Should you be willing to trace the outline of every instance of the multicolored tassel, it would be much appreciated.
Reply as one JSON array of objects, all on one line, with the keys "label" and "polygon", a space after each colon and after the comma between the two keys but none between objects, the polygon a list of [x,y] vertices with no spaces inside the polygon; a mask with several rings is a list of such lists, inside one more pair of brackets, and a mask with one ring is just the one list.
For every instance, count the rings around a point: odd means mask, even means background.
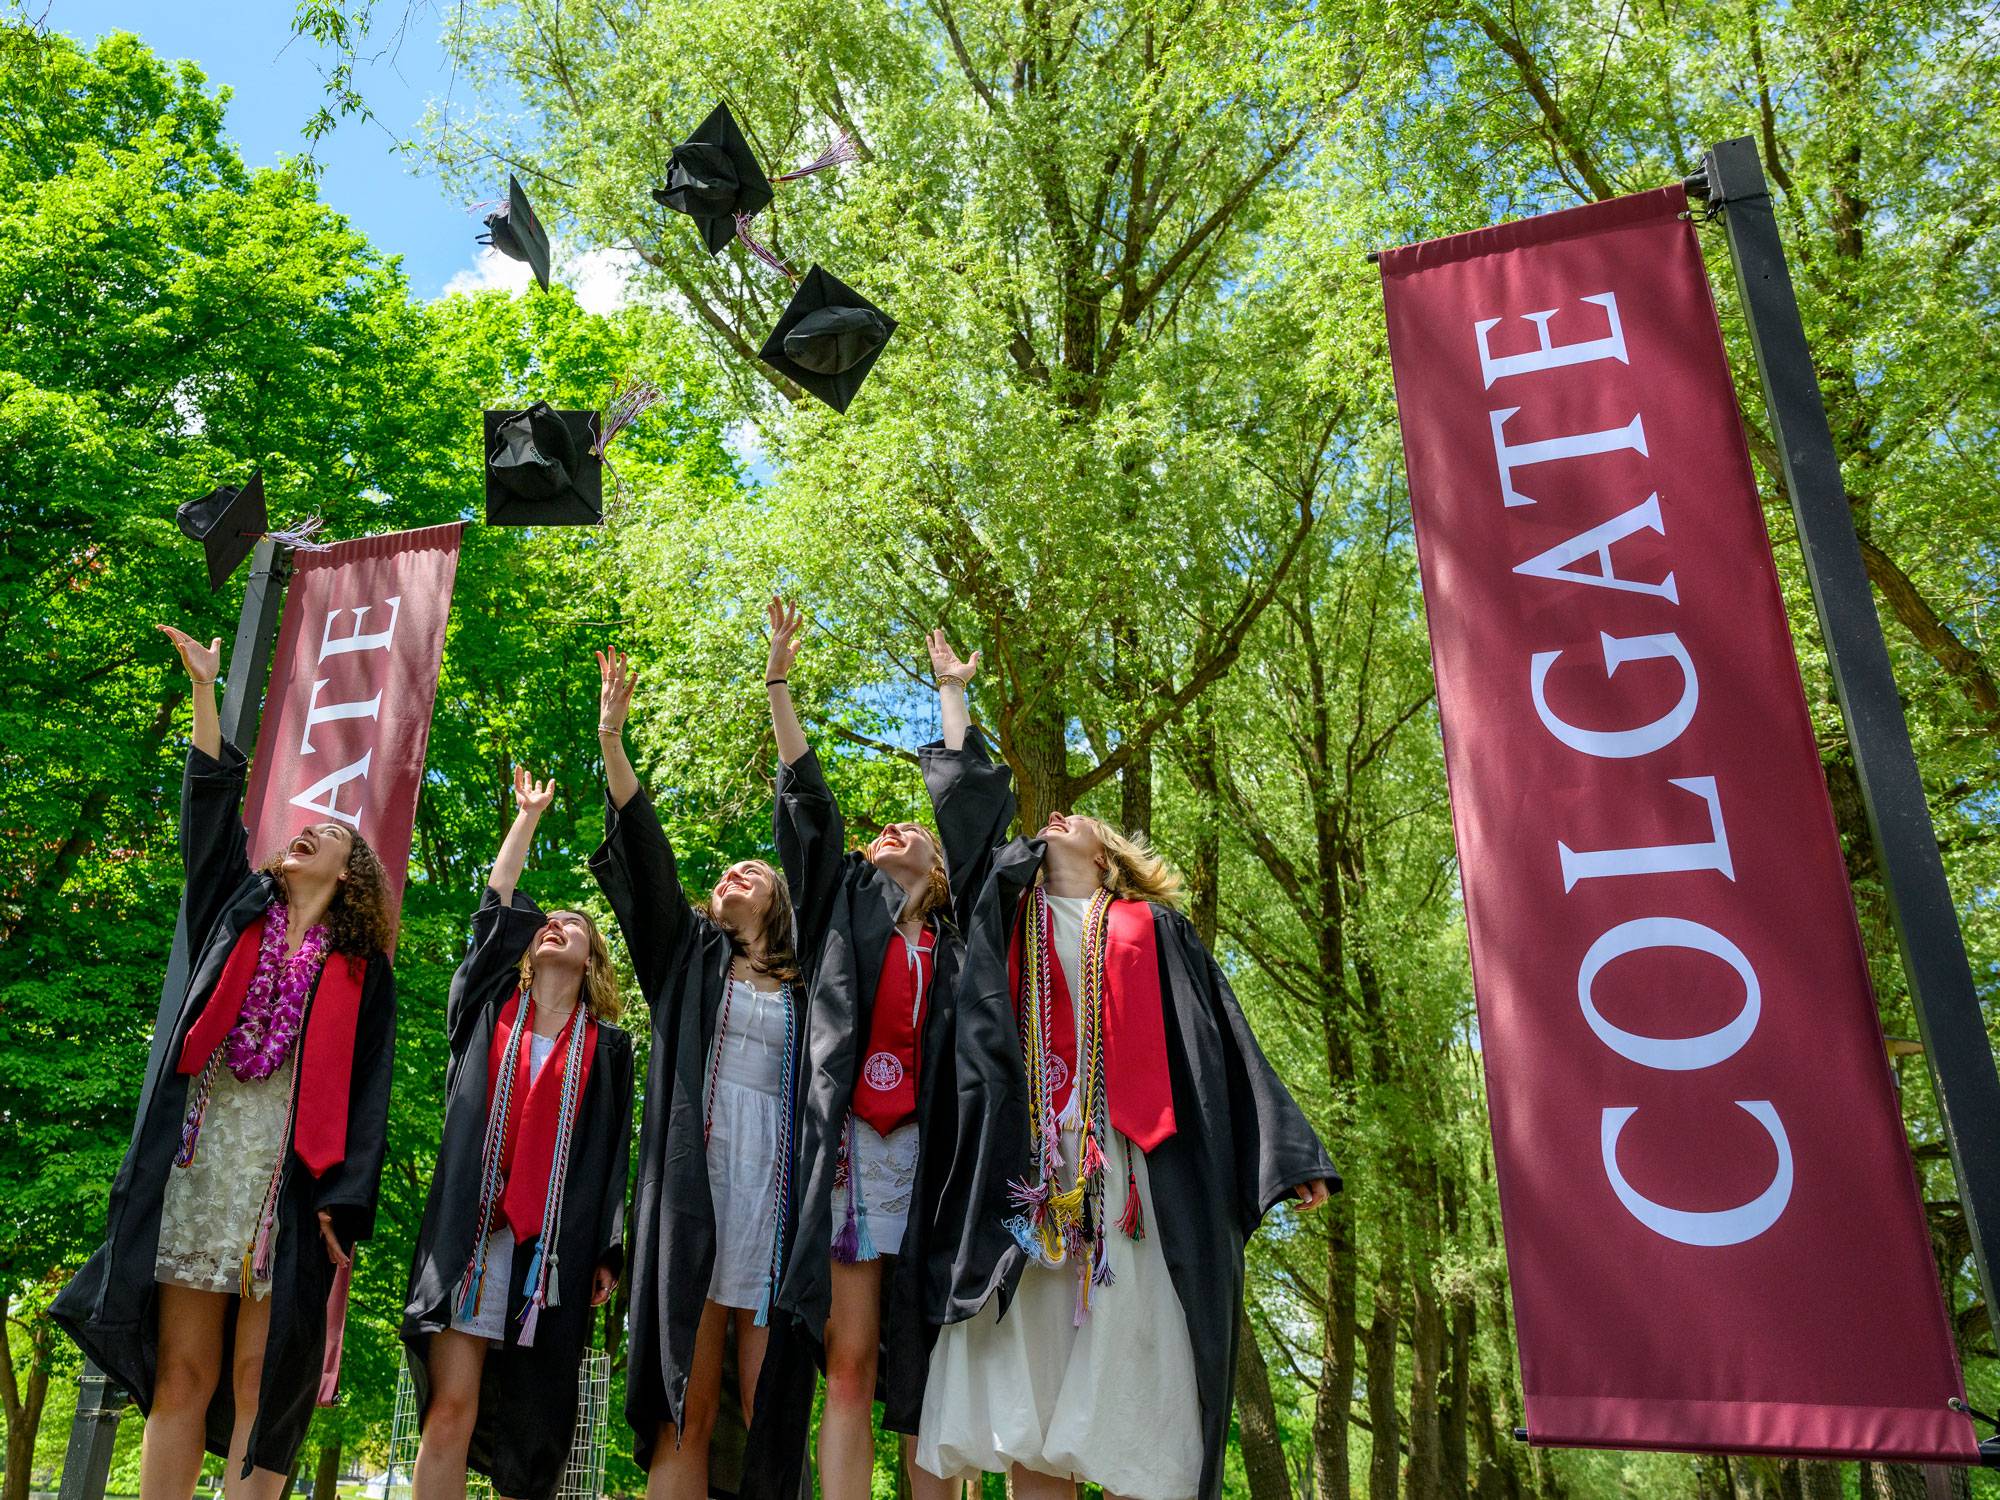
[{"label": "multicolored tassel", "polygon": [[505,1143],[512,1113],[511,1106],[520,1052],[526,1035],[532,1032],[533,1004],[531,987],[522,986],[515,1024],[503,1053],[484,1135],[479,1210],[471,1258],[461,1281],[457,1315],[458,1322],[470,1322],[476,1320],[483,1295],[488,1241],[497,1217],[503,1188]]},{"label": "multicolored tassel", "polygon": [[844,129],[828,149],[798,168],[770,179],[774,185],[795,181],[831,168],[850,163],[858,159],[860,149]]},{"label": "multicolored tassel", "polygon": [[798,274],[778,255],[760,243],[750,231],[751,215],[738,213],[735,217],[736,235],[749,253],[764,264],[795,282],[799,279]]},{"label": "multicolored tassel", "polygon": [[580,1102],[584,1048],[583,1025],[590,1024],[581,994],[564,1031],[567,1041],[550,1175],[544,1199],[544,1212],[525,1284],[530,1288],[516,1340],[517,1347],[532,1347],[542,1308],[559,1306],[559,1235],[566,1180],[566,1166]]},{"label": "multicolored tassel", "polygon": [[191,1102],[183,1122],[179,1143],[174,1159],[174,1166],[184,1169],[192,1165],[196,1155],[197,1144],[216,1073],[221,1061],[222,1049],[219,1044],[195,1082]]},{"label": "multicolored tassel", "polygon": [[796,1117],[795,1083],[794,1078],[798,1019],[791,986],[788,982],[780,985],[780,998],[785,1010],[785,1044],[780,1083],[782,1107],[777,1176],[774,1198],[774,1237],[766,1284],[753,1324],[759,1327],[768,1326],[770,1306],[782,1278],[785,1262],[785,1223],[789,1212]]}]

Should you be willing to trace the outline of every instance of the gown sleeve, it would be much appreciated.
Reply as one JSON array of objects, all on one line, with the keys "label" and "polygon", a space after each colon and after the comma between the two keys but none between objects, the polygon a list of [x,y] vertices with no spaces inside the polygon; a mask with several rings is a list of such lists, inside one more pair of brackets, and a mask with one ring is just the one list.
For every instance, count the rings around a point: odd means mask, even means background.
[{"label": "gown sleeve", "polygon": [[471,946],[451,980],[447,1008],[447,1029],[453,1053],[462,1051],[481,1008],[510,996],[517,978],[519,962],[547,918],[534,901],[519,890],[504,904],[496,890],[488,886],[473,917]]},{"label": "gown sleeve", "polygon": [[191,745],[185,762],[179,834],[185,881],[184,903],[190,952],[199,953],[215,923],[250,872],[246,832],[241,812],[248,761],[237,747],[225,740],[214,757]]},{"label": "gown sleeve", "polygon": [[[365,1002],[357,1033],[351,1077],[345,1157],[314,1184],[314,1208],[331,1211],[335,1235],[347,1246],[371,1236],[376,1214],[380,1178],[386,1155],[386,1127],[393,1071],[396,1024],[395,980],[389,957],[379,951],[369,960],[371,997]],[[336,954],[328,962],[344,961]]]},{"label": "gown sleeve", "polygon": [[1170,916],[1174,935],[1187,956],[1188,967],[1215,1017],[1220,1032],[1229,1090],[1229,1116],[1235,1148],[1236,1209],[1245,1238],[1254,1232],[1266,1212],[1304,1183],[1323,1179],[1331,1190],[1339,1190],[1341,1179],[1325,1149],[1290,1092],[1268,1062],[1225,976],[1185,918],[1176,913]]},{"label": "gown sleeve", "polygon": [[673,851],[645,790],[641,787],[621,809],[607,799],[606,838],[590,858],[589,867],[610,904],[632,958],[635,974],[653,1013],[654,1030],[663,1030],[669,1021],[660,1002],[694,939],[697,924],[678,877]]},{"label": "gown sleeve", "polygon": [[798,930],[797,949],[800,959],[810,965],[820,953],[831,917],[843,862],[844,824],[840,810],[826,782],[815,751],[811,750],[793,764],[779,763],[773,812],[775,843],[795,911]]},{"label": "gown sleeve", "polygon": [[973,904],[984,885],[996,850],[1005,843],[1017,809],[1010,769],[991,760],[981,733],[970,730],[965,748],[951,751],[940,741],[921,747],[919,760],[941,840],[952,893],[953,917],[961,930],[966,930]]},{"label": "gown sleeve", "polygon": [[628,1033],[618,1033],[626,1039],[613,1051],[619,1065],[609,1079],[614,1105],[612,1148],[607,1152],[606,1178],[602,1185],[597,1241],[598,1247],[597,1263],[609,1270],[614,1277],[622,1277],[626,1259],[625,1246],[626,1199],[629,1185],[634,1088],[633,1079],[634,1059]]}]

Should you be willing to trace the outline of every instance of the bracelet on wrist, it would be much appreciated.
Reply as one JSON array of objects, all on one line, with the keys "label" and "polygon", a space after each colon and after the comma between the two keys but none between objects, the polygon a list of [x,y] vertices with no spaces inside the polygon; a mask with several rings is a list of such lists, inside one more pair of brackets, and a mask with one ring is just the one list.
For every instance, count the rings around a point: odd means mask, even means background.
[{"label": "bracelet on wrist", "polygon": [[777,686],[788,685],[788,678],[784,677],[768,678],[764,681],[767,688]]},{"label": "bracelet on wrist", "polygon": [[219,680],[219,676],[205,679],[195,677],[191,677],[191,682],[196,686],[213,686]]},{"label": "bracelet on wrist", "polygon": [[599,735],[610,734],[622,734],[622,726],[600,723],[597,727],[597,731]]},{"label": "bracelet on wrist", "polygon": [[949,684],[957,687],[962,690],[968,689],[969,678],[953,674],[944,674],[937,679],[937,685],[941,688]]}]

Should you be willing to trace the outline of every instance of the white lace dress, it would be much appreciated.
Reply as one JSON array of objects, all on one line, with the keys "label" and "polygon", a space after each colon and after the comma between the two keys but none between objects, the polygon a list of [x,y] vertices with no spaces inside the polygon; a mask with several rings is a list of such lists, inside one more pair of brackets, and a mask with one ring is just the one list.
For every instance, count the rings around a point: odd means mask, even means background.
[{"label": "white lace dress", "polygon": [[755,1310],[765,1300],[775,1233],[776,1192],[784,1105],[782,1087],[787,1029],[785,1000],[779,990],[761,990],[733,978],[729,984],[727,1027],[710,1047],[712,1131],[707,1146],[707,1169],[715,1220],[715,1259],[707,1297],[722,1306]]},{"label": "white lace dress", "polygon": [[[242,1082],[225,1065],[217,1067],[192,1160],[187,1167],[170,1167],[164,1195],[154,1280],[208,1292],[241,1293],[244,1261],[251,1249],[272,1175],[286,1146],[286,1124],[297,1054],[296,1044],[281,1066],[265,1079]],[[270,1280],[254,1282],[252,1294],[260,1300],[270,1295]]]}]

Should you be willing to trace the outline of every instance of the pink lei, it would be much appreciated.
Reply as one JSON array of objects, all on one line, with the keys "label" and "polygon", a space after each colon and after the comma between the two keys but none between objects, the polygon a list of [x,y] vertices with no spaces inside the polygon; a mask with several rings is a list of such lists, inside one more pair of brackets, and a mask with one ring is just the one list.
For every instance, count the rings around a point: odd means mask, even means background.
[{"label": "pink lei", "polygon": [[223,1043],[224,1061],[236,1078],[246,1082],[270,1077],[283,1062],[298,1035],[307,999],[325,955],[328,931],[323,923],[310,927],[299,948],[289,959],[285,956],[288,910],[282,899],[267,907],[257,964],[237,1020]]}]

